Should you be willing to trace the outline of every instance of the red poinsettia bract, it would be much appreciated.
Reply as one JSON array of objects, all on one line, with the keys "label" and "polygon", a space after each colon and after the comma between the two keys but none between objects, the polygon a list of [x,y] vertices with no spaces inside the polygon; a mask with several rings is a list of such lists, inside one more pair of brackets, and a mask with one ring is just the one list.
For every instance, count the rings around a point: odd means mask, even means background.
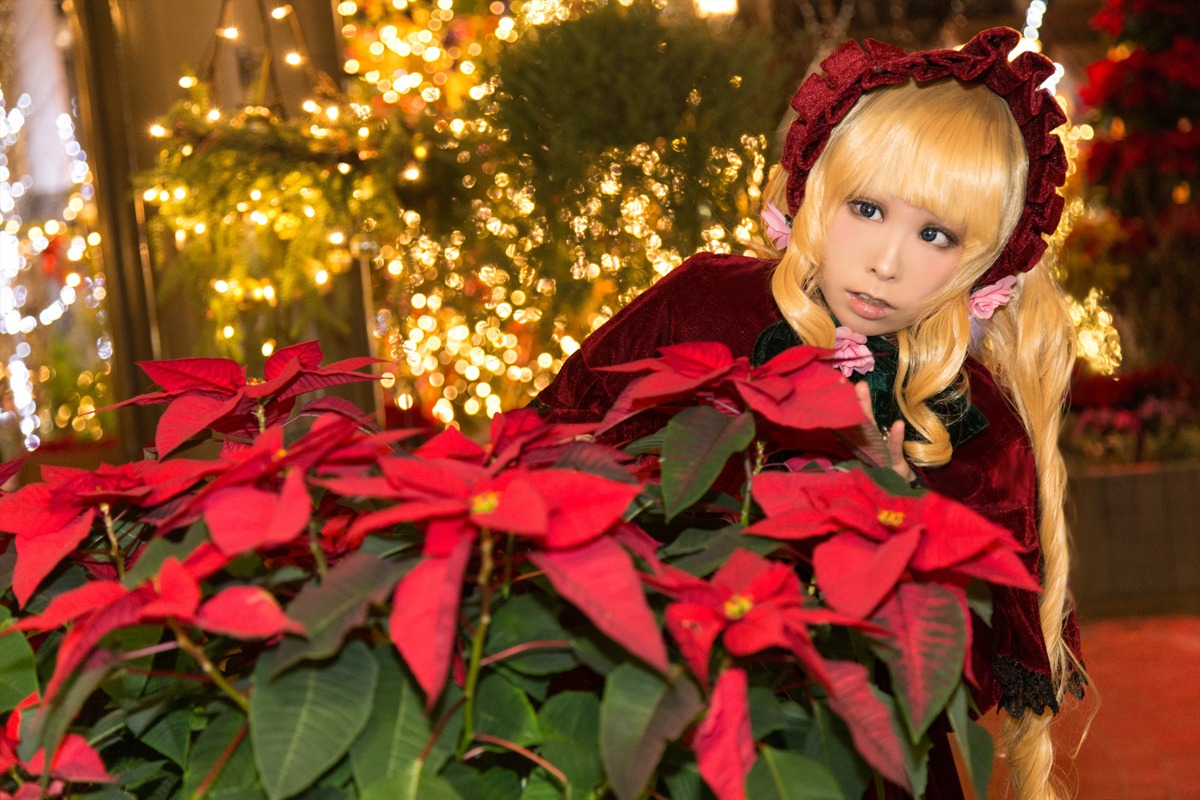
[{"label": "red poinsettia bract", "polygon": [[747,358],[734,358],[726,345],[718,342],[694,342],[660,348],[660,357],[635,361],[605,369],[617,372],[648,372],[627,385],[602,425],[608,427],[643,409],[682,400],[706,399],[719,408],[739,411],[749,408],[766,421],[782,428],[803,430],[848,428],[863,423],[864,417],[850,382],[823,359],[828,351],[806,346],[790,348],[761,366],[752,369]]},{"label": "red poinsettia bract", "polygon": [[102,464],[96,471],[42,465],[42,483],[31,484],[0,498],[0,530],[14,535],[18,557],[12,582],[14,594],[22,607],[45,577],[89,535],[98,514],[107,508],[112,515],[124,507],[151,508],[181,494],[202,478],[218,470],[219,466],[209,462],[178,459],[168,462],[141,461],[114,467]]},{"label": "red poinsettia bract", "polygon": [[746,673],[739,668],[729,668],[719,676],[709,700],[707,712],[693,734],[692,747],[695,752],[699,772],[719,800],[745,800],[745,780],[756,759],[756,750],[752,732],[747,694],[748,684]]},{"label": "red poinsettia bract", "polygon": [[316,340],[279,348],[264,363],[264,380],[247,379],[244,367],[230,359],[198,358],[139,362],[138,366],[162,389],[115,404],[111,408],[127,405],[168,404],[156,431],[156,447],[159,457],[164,457],[201,431],[210,428],[230,437],[251,439],[264,429],[287,419],[299,395],[314,390],[350,383],[375,380],[376,376],[356,371],[381,360],[370,357],[350,358],[321,367],[323,353]]},{"label": "red poinsettia bract", "polygon": [[795,654],[813,677],[825,684],[825,667],[807,632],[807,625],[852,621],[841,614],[823,609],[803,607],[804,595],[794,569],[786,564],[769,560],[743,549],[736,549],[722,567],[707,582],[671,566],[661,566],[658,574],[646,576],[645,582],[677,601],[668,606],[665,615],[667,628],[702,685],[707,686],[710,657],[717,637],[722,636],[725,649],[735,656],[749,656],[771,648],[781,648]]},{"label": "red poinsettia bract", "polygon": [[[615,527],[641,486],[565,469],[482,466],[483,451],[456,434],[444,434],[417,450],[417,455],[382,459],[380,477],[324,479],[318,482],[341,495],[392,500],[397,504],[363,516],[351,527],[351,535],[410,521],[424,524],[423,559],[397,584],[390,623],[393,639],[432,704],[440,693],[448,673],[457,628],[459,603],[467,564],[482,530],[519,536],[535,545],[529,560],[543,571],[564,598],[578,606],[601,630],[648,663],[665,672],[667,665],[665,650],[630,557],[618,543],[601,536]],[[422,457],[434,452],[457,457]]]},{"label": "red poinsettia bract", "polygon": [[42,797],[56,797],[62,795],[66,782],[83,783],[108,783],[116,780],[107,771],[99,754],[81,734],[67,733],[55,750],[48,771],[46,767],[46,754],[44,748],[39,749],[27,760],[20,759],[17,752],[23,714],[41,701],[36,692],[25,698],[17,705],[0,731],[0,772],[8,772],[19,766],[32,777],[41,777],[48,772],[51,779],[46,795],[37,781],[23,783],[13,795],[0,791],[0,798],[11,798],[15,800],[37,800]]},{"label": "red poinsettia bract", "polygon": [[764,472],[753,478],[752,493],[767,517],[746,529],[748,533],[791,541],[830,536],[813,550],[816,579],[829,606],[862,619],[870,615],[903,578],[964,584],[971,578],[1036,591],[1040,588],[1018,557],[1019,547],[1011,533],[964,506],[930,491],[919,496],[895,496],[880,487],[862,469],[843,472]]},{"label": "red poinsettia bract", "polygon": [[116,581],[93,581],[55,597],[42,613],[19,620],[9,630],[46,631],[72,622],[60,645],[53,674],[46,687],[46,698],[53,697],[69,676],[94,650],[109,632],[135,625],[161,623],[172,621],[240,639],[270,638],[284,632],[304,633],[303,627],[285,615],[272,595],[260,587],[247,585],[227,587],[202,603],[199,582],[212,571],[208,553],[198,551],[183,562],[171,557],[165,560],[156,576],[133,589],[127,589]]}]

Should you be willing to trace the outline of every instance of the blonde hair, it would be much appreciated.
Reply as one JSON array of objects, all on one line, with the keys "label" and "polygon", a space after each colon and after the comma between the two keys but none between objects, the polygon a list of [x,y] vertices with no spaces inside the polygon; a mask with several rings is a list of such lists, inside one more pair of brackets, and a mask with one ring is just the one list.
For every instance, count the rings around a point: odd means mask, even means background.
[{"label": "blonde hair", "polygon": [[[1028,160],[1021,133],[1004,100],[985,87],[947,79],[921,84],[910,81],[866,94],[835,129],[807,179],[805,197],[795,216],[791,237],[772,278],[772,293],[783,315],[804,342],[826,347],[834,345],[834,326],[820,293],[820,270],[828,227],[836,210],[853,197],[890,195],[928,210],[954,228],[965,231],[963,260],[949,282],[925,304],[915,324],[896,333],[899,363],[894,393],[903,417],[924,441],[905,443],[905,454],[913,464],[929,467],[948,463],[952,454],[949,431],[928,402],[947,388],[965,394],[969,391],[963,365],[972,339],[968,302],[973,287],[1004,249],[1024,208]],[[1075,336],[1064,296],[1044,263],[1018,278],[1012,300],[985,323],[976,353],[1013,401],[1031,441],[1037,469],[1042,563],[1041,625],[1059,700],[1065,693],[1065,681],[1075,663],[1062,633],[1067,611],[1068,544],[1064,510],[1067,471],[1057,445],[1063,403],[1075,354]],[[1048,729],[1051,714],[1037,715],[1028,710],[1020,719],[1006,718],[1001,735],[1020,799],[1043,800],[1060,796],[1053,780],[1053,748]],[[763,199],[786,209],[786,174],[779,168],[768,183]]]}]

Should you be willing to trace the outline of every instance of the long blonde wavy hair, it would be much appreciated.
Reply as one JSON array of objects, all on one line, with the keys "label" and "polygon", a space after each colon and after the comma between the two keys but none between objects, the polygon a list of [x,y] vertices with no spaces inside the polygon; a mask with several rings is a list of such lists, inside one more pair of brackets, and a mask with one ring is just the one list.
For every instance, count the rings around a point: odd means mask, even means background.
[{"label": "long blonde wavy hair", "polygon": [[[925,440],[905,442],[906,457],[917,466],[933,467],[947,463],[953,455],[948,430],[928,401],[947,389],[969,393],[963,366],[969,350],[983,362],[1013,401],[1032,443],[1038,479],[1042,565],[1041,623],[1059,700],[1064,696],[1066,676],[1077,666],[1062,634],[1067,612],[1068,534],[1064,514],[1066,471],[1057,443],[1063,404],[1075,355],[1075,334],[1064,296],[1044,262],[1018,277],[1012,299],[984,323],[973,347],[968,303],[972,288],[1005,247],[1024,207],[1028,159],[1020,131],[1004,100],[985,87],[947,79],[921,84],[910,81],[866,94],[835,129],[808,177],[804,202],[796,212],[791,236],[772,278],[772,293],[784,317],[805,343],[833,347],[836,330],[820,293],[820,269],[828,227],[836,210],[849,199],[890,195],[925,209],[964,234],[962,263],[946,285],[925,303],[915,324],[896,333],[899,356],[894,396],[906,421]],[[1006,716],[1000,737],[1020,800],[1052,800],[1063,791],[1054,776],[1054,752],[1048,727],[1052,715],[1027,712],[1019,719]],[[777,168],[762,198],[786,209],[786,175]]]}]

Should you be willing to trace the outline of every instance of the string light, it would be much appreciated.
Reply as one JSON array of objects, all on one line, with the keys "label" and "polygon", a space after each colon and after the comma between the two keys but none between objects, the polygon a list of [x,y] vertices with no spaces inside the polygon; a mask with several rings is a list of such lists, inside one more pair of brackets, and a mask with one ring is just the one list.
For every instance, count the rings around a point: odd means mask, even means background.
[{"label": "string light", "polygon": [[[318,300],[358,258],[370,263],[378,307],[371,329],[381,354],[402,366],[385,387],[396,410],[421,409],[450,424],[468,423],[522,404],[546,386],[584,337],[604,324],[618,308],[682,262],[696,247],[680,245],[679,220],[696,216],[696,208],[678,206],[678,186],[688,179],[681,155],[693,146],[683,136],[606,151],[562,203],[539,198],[532,166],[510,155],[509,134],[493,117],[497,85],[475,67],[534,25],[563,21],[580,12],[562,1],[493,6],[491,15],[457,14],[454,0],[393,2],[389,5],[342,2],[346,73],[359,76],[347,98],[323,85],[300,105],[304,115],[288,121],[232,108],[218,111],[201,84],[164,121],[162,169],[150,185],[139,187],[181,251],[211,252],[211,237],[260,244],[271,257],[236,259],[205,278],[214,346],[230,357],[272,352],[279,332],[266,336],[256,308]],[[237,179],[221,182],[224,194],[218,194],[191,153],[204,141],[245,138],[251,134],[305,142],[319,158],[274,168],[256,163],[245,172],[222,168]],[[747,135],[739,142],[704,153],[703,187],[709,197],[738,197],[736,208],[753,208],[765,173],[766,139]],[[470,216],[447,230],[435,230],[417,207],[397,207],[383,182],[420,184],[437,171],[429,162],[435,153],[466,167],[460,178]],[[719,212],[731,228],[709,224],[693,233],[707,250],[731,253],[759,224],[731,207]],[[546,275],[539,265],[569,252],[569,274]],[[309,61],[298,37],[293,52]],[[243,341],[254,332],[263,337],[258,343]]]},{"label": "string light", "polygon": [[[99,325],[104,323],[105,280],[102,274],[91,274],[92,251],[101,242],[98,232],[88,230],[88,221],[95,218],[94,189],[87,156],[75,137],[75,123],[69,114],[60,114],[56,121],[58,137],[68,160],[68,173],[72,187],[59,219],[46,219],[40,223],[22,218],[20,206],[23,197],[34,189],[32,178],[12,176],[7,152],[18,143],[26,119],[33,110],[33,100],[24,94],[10,110],[0,89],[0,311],[0,336],[6,340],[8,357],[0,372],[7,380],[13,411],[0,411],[0,424],[16,422],[25,448],[31,451],[39,447],[48,429],[69,427],[96,440],[103,434],[100,422],[89,413],[95,409],[95,396],[108,392],[103,378],[111,371],[112,343],[107,334],[100,332],[95,340],[96,372],[84,369],[74,383],[80,391],[60,398],[46,385],[56,375],[47,353],[39,353],[40,361],[35,359],[35,345],[44,345],[38,331],[51,328],[68,315],[81,299]],[[41,262],[45,276],[37,291],[24,282],[35,259]],[[60,270],[66,271],[60,280],[53,279]],[[57,411],[51,415],[50,407],[57,404]]]}]

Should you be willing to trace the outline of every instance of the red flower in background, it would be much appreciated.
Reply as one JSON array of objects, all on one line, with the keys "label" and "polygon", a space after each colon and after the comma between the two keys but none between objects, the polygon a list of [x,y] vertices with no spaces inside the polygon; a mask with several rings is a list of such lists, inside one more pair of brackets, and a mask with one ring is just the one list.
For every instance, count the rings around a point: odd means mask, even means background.
[{"label": "red flower in background", "polygon": [[42,580],[89,535],[98,512],[127,506],[152,507],[161,504],[185,491],[202,478],[218,470],[219,466],[210,462],[181,459],[164,463],[149,461],[134,462],[115,467],[104,464],[94,471],[42,465],[42,483],[31,484],[0,498],[0,530],[14,535],[17,553],[12,586],[19,603],[23,606]]},{"label": "red flower in background", "polygon": [[[199,358],[139,362],[138,366],[162,389],[109,406],[115,408],[125,405],[169,404],[157,427],[155,447],[161,459],[204,429],[211,428],[227,436],[251,439],[261,431],[287,419],[299,394],[333,386],[378,379],[373,375],[355,371],[381,361],[370,357],[350,358],[321,367],[323,353],[318,343],[313,341],[277,349],[264,363],[264,380],[247,379],[244,367],[229,359]],[[356,419],[362,416],[356,409],[353,415]]]},{"label": "red flower in background", "polygon": [[618,372],[649,372],[627,385],[601,426],[608,428],[640,410],[698,396],[720,409],[736,413],[748,408],[769,422],[784,428],[800,430],[853,427],[865,421],[851,384],[824,359],[829,351],[806,346],[790,348],[760,367],[751,368],[747,358],[734,358],[726,345],[716,342],[694,342],[660,348],[660,357],[640,360],[605,369]]}]

